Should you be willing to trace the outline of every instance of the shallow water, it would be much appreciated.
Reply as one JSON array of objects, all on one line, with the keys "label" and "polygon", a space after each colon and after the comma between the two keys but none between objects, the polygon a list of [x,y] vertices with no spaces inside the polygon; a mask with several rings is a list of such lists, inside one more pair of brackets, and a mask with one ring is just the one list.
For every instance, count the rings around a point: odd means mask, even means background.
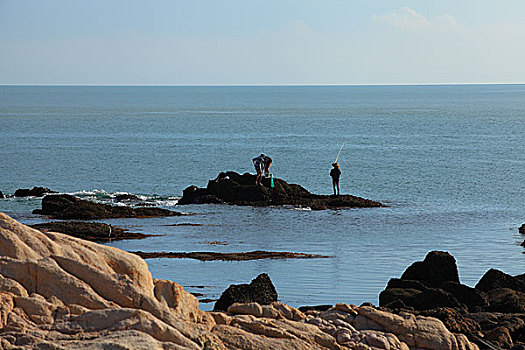
[{"label": "shallow water", "polygon": [[[170,218],[103,220],[139,232],[164,235],[137,241],[121,241],[110,244],[129,251],[203,251],[236,252],[255,250],[290,251],[334,256],[327,259],[273,260],[230,262],[203,262],[186,259],[147,259],[154,277],[177,281],[191,292],[204,293],[205,298],[217,298],[230,283],[246,283],[264,271],[272,278],[281,300],[295,306],[345,301],[358,304],[365,301],[375,302],[390,277],[398,277],[408,265],[436,249],[449,251],[457,259],[461,281],[473,286],[487,269],[494,267],[514,275],[525,271],[525,257],[517,229],[525,220],[525,137],[525,85],[485,85],[481,86],[309,87],[0,87],[0,152],[3,162],[0,174],[0,191],[12,194],[16,189],[42,186],[100,201],[112,201],[114,193],[133,193],[157,205],[197,215]],[[382,201],[390,207],[374,209],[313,211],[290,208],[258,208],[215,205],[174,206],[183,189],[192,183],[203,187],[222,170],[253,171],[250,159],[264,151],[273,158],[273,176],[299,184],[316,193],[331,193],[330,166],[343,142],[347,141],[340,155],[342,192]],[[44,219],[29,213],[40,206],[40,199],[9,199],[0,200],[0,209],[27,224]],[[203,226],[165,226],[184,222],[203,224]],[[213,305],[204,303],[201,307],[208,310]]]}]

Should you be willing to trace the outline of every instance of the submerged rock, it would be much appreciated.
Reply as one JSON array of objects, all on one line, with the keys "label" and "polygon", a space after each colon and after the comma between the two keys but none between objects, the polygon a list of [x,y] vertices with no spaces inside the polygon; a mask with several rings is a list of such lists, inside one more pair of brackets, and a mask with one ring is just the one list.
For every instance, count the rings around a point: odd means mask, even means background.
[{"label": "submerged rock", "polygon": [[183,191],[183,196],[178,203],[179,204],[229,203],[227,204],[257,206],[290,205],[304,207],[309,207],[315,210],[345,208],[374,207],[381,207],[381,203],[350,195],[331,196],[327,195],[316,195],[309,192],[298,184],[290,184],[281,179],[273,178],[274,187],[270,187],[270,178],[264,178],[261,185],[258,186],[254,185],[256,176],[248,173],[241,175],[235,172],[224,172],[219,174],[217,178],[209,181],[206,188],[199,188],[195,186],[190,186]]},{"label": "submerged rock", "polygon": [[239,261],[248,260],[271,259],[306,259],[329,258],[331,256],[327,256],[312,254],[288,252],[257,251],[234,253],[204,252],[147,252],[137,251],[132,253],[136,254],[144,259],[153,258],[186,258],[195,259],[203,261],[219,260],[224,261]]},{"label": "submerged rock", "polygon": [[41,197],[45,195],[46,194],[52,193],[56,193],[58,192],[42,187],[34,187],[31,189],[17,189],[14,194],[14,197],[27,197],[31,196],[36,197]]},{"label": "submerged rock", "polygon": [[81,199],[67,194],[61,194],[59,195],[51,195],[45,196],[42,200],[42,209],[37,209],[32,212],[35,214],[46,215],[58,219],[89,220],[107,218],[132,218],[149,217],[172,216],[178,216],[182,215],[181,213],[160,208],[134,208],[119,206],[113,206],[106,204],[95,203],[90,201]]},{"label": "submerged rock", "polygon": [[249,284],[230,285],[222,294],[218,301],[214,304],[214,311],[226,311],[231,304],[238,303],[246,303],[255,302],[263,305],[267,305],[273,302],[277,301],[278,296],[275,288],[268,275],[264,273],[258,276]]},{"label": "submerged rock", "polygon": [[152,236],[152,235],[130,232],[119,227],[102,223],[73,221],[65,221],[61,222],[51,222],[31,225],[31,227],[35,228],[41,231],[50,231],[63,233],[75,237],[91,241],[104,242],[109,241],[129,239],[140,239]]}]

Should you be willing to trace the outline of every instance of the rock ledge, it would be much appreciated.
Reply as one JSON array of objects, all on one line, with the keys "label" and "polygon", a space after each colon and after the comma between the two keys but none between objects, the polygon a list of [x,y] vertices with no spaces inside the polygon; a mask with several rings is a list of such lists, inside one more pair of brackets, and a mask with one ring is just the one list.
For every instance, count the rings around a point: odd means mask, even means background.
[{"label": "rock ledge", "polygon": [[190,186],[183,191],[183,196],[178,204],[213,204],[223,203],[248,206],[276,206],[289,205],[301,207],[308,207],[314,210],[349,208],[382,207],[382,203],[350,195],[333,196],[312,194],[300,185],[288,183],[282,179],[273,178],[274,188],[270,186],[270,178],[264,178],[261,185],[255,186],[255,175],[247,173],[241,175],[235,172],[221,172],[216,179],[209,181],[206,188],[199,188],[195,186]]}]

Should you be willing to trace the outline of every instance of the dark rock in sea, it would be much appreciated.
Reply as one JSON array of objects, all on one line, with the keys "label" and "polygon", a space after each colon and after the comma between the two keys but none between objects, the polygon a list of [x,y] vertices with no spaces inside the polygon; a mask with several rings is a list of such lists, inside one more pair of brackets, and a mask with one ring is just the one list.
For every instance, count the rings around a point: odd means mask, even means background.
[{"label": "dark rock in sea", "polygon": [[409,266],[400,278],[403,280],[414,280],[432,282],[443,282],[450,281],[459,283],[459,277],[457,268],[455,258],[447,252],[435,251],[430,251],[422,262],[416,262]]},{"label": "dark rock in sea", "polygon": [[209,181],[206,188],[199,188],[195,186],[187,187],[183,192],[183,196],[177,204],[193,204],[224,203],[237,205],[258,206],[289,205],[304,207],[309,207],[314,210],[347,208],[370,207],[382,207],[381,203],[349,195],[332,196],[326,195],[316,195],[309,192],[298,184],[290,184],[281,179],[273,178],[274,184],[274,188],[270,187],[270,178],[264,178],[261,185],[258,186],[254,185],[256,176],[248,173],[241,175],[235,172],[221,172],[216,179]]},{"label": "dark rock in sea", "polygon": [[525,278],[521,275],[514,277],[496,269],[491,269],[487,271],[476,285],[475,288],[479,290],[487,292],[494,289],[503,288],[508,288],[516,291],[525,292]]},{"label": "dark rock in sea", "polygon": [[489,305],[487,295],[482,291],[459,283],[459,277],[455,260],[448,252],[431,251],[422,262],[416,262],[409,266],[400,279],[393,278],[389,281],[385,290],[379,294],[379,305],[390,309],[413,308],[417,310],[428,310],[442,307],[465,308],[473,312],[483,310]]},{"label": "dark rock in sea", "polygon": [[47,194],[53,193],[57,193],[58,192],[42,187],[34,187],[31,189],[17,189],[14,194],[14,197],[27,197],[31,196],[36,197],[41,197]]},{"label": "dark rock in sea", "polygon": [[140,239],[155,235],[150,235],[130,232],[117,226],[108,225],[103,223],[88,222],[72,221],[66,221],[62,222],[51,222],[32,225],[30,226],[41,231],[49,231],[63,233],[79,238],[91,241],[102,242],[127,239]]},{"label": "dark rock in sea", "polygon": [[243,303],[256,302],[262,305],[267,305],[272,302],[277,301],[278,295],[276,290],[268,275],[264,273],[258,276],[249,284],[230,285],[222,294],[218,301],[214,304],[214,311],[227,311],[229,306],[235,303]]},{"label": "dark rock in sea", "polygon": [[173,216],[178,216],[182,215],[181,213],[160,208],[141,208],[119,207],[103,204],[96,203],[78,198],[71,195],[63,194],[58,195],[47,195],[42,200],[42,209],[37,209],[33,211],[34,214],[47,215],[51,217],[59,219],[88,220],[107,218],[133,218],[150,217]]},{"label": "dark rock in sea", "polygon": [[119,194],[121,195],[116,195],[115,198],[118,202],[125,202],[138,201],[142,200],[139,197],[133,194]]},{"label": "dark rock in sea", "polygon": [[326,311],[333,307],[333,305],[329,304],[323,304],[325,305],[306,306],[302,306],[298,308],[299,310],[303,312],[312,311]]},{"label": "dark rock in sea", "polygon": [[525,224],[522,224],[521,227],[519,227],[518,231],[520,232],[518,233],[525,234]]}]

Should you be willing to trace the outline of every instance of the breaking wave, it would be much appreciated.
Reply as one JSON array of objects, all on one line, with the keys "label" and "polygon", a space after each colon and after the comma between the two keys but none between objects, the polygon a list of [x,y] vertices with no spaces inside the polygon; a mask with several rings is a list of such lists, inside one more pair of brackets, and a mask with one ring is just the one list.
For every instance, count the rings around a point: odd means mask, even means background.
[{"label": "breaking wave", "polygon": [[130,192],[108,192],[104,190],[95,189],[90,191],[85,190],[69,193],[80,198],[92,201],[99,203],[116,205],[121,206],[130,206],[134,207],[143,206],[149,206],[168,207],[175,206],[181,197],[171,196],[162,196],[155,194],[149,195],[129,193]]}]

